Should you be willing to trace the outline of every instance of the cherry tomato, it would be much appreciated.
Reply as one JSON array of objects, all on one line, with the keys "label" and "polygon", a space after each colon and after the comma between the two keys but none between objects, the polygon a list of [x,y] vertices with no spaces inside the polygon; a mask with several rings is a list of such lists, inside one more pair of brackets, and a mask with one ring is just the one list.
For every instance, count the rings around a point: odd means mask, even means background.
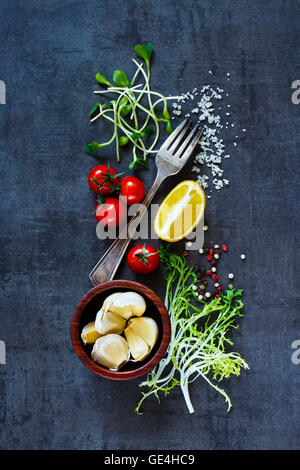
[{"label": "cherry tomato", "polygon": [[146,274],[151,273],[157,269],[159,265],[160,260],[158,251],[150,245],[143,243],[145,244],[138,245],[134,247],[129,251],[127,259],[128,264],[132,271],[139,274]]},{"label": "cherry tomato", "polygon": [[122,201],[116,198],[107,197],[104,204],[97,204],[95,211],[96,218],[103,226],[108,227],[115,227],[121,224],[125,220],[126,216],[126,206],[122,202]]},{"label": "cherry tomato", "polygon": [[119,186],[119,176],[114,168],[109,165],[99,165],[91,169],[91,170],[88,176],[88,182],[91,189],[95,192],[104,196],[111,194],[113,192],[118,190]]},{"label": "cherry tomato", "polygon": [[138,204],[144,199],[145,193],[145,189],[144,185],[142,181],[136,177],[132,176],[129,176],[122,178],[120,183],[121,187],[121,195],[125,198],[128,205]]}]

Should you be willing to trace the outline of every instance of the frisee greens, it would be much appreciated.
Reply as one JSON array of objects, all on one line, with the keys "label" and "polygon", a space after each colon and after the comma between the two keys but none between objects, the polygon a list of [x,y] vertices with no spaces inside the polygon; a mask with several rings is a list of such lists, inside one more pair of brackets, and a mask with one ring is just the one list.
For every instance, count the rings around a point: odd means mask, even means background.
[{"label": "frisee greens", "polygon": [[[165,304],[169,312],[171,323],[171,337],[166,355],[154,369],[148,374],[146,380],[139,385],[149,389],[142,393],[142,397],[136,408],[137,413],[140,413],[141,405],[147,397],[154,395],[159,399],[159,391],[167,395],[174,388],[180,385],[189,412],[193,414],[194,410],[190,397],[189,388],[190,383],[201,377],[212,387],[223,395],[228,405],[228,412],[231,407],[231,400],[227,394],[216,382],[234,375],[240,375],[241,369],[249,369],[248,365],[239,353],[225,350],[227,345],[234,345],[228,336],[229,330],[239,328],[235,321],[242,316],[241,310],[243,304],[240,298],[242,290],[228,290],[221,297],[213,299],[209,302],[199,301],[192,286],[197,282],[197,277],[192,266],[187,265],[184,257],[178,255],[168,246],[159,248],[160,258],[167,269]],[[199,307],[192,303],[193,299],[197,300]]]},{"label": "frisee greens", "polygon": [[[107,102],[103,104],[97,102],[90,112],[90,122],[94,122],[101,117],[112,124],[113,128],[112,137],[105,143],[92,142],[85,147],[85,151],[90,155],[94,155],[102,148],[115,142],[117,161],[120,161],[120,147],[132,143],[133,159],[129,166],[130,170],[137,165],[143,168],[148,168],[147,155],[158,153],[155,149],[160,133],[160,123],[163,122],[167,133],[171,135],[172,131],[170,114],[168,110],[167,100],[179,99],[179,96],[167,97],[160,93],[150,89],[150,60],[153,49],[153,45],[149,43],[144,46],[140,44],[135,46],[135,52],[145,62],[139,64],[136,60],[132,59],[137,69],[131,81],[123,70],[115,70],[113,74],[113,84],[101,73],[96,73],[96,79],[99,84],[108,87],[104,90],[93,92],[103,96],[107,93],[117,95],[116,99]],[[150,145],[142,138],[153,134],[152,141]],[[144,83],[136,84],[140,76]],[[162,112],[158,109],[162,106]]]}]

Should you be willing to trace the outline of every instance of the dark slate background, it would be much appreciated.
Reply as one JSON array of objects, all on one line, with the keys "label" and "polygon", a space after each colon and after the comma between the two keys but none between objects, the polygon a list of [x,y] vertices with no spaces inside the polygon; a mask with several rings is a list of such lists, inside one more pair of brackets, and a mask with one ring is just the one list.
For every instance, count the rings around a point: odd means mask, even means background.
[{"label": "dark slate background", "polygon": [[[1,228],[1,311],[0,338],[7,343],[7,365],[0,365],[0,448],[6,449],[296,449],[299,445],[300,400],[299,396],[300,366],[291,364],[292,342],[300,338],[299,255],[299,125],[300,107],[291,103],[291,83],[300,78],[299,31],[300,12],[298,1],[246,1],[134,0],[84,1],[0,0],[0,79],[6,82],[8,104],[0,106]],[[245,289],[245,314],[239,330],[233,334],[236,349],[246,358],[251,370],[223,385],[233,401],[233,410],[227,415],[224,400],[200,380],[190,388],[196,413],[189,415],[179,389],[159,404],[153,399],[145,403],[143,416],[137,416],[133,409],[140,395],[137,382],[117,383],[96,377],[82,365],[73,352],[69,337],[69,322],[76,303],[90,287],[88,273],[110,243],[97,240],[93,213],[94,197],[87,185],[87,174],[97,161],[83,152],[84,145],[100,134],[100,128],[88,126],[88,113],[93,103],[94,74],[99,71],[110,76],[115,68],[125,68],[130,74],[134,68],[130,61],[134,44],[152,42],[155,46],[152,85],[166,94],[175,94],[209,83],[226,88],[240,138],[237,149],[233,149],[234,131],[225,135],[232,158],[224,162],[225,174],[230,180],[230,188],[213,195],[207,206],[206,217],[209,227],[207,241],[228,241],[231,251],[221,264],[224,272],[235,271],[237,285]],[[189,174],[188,167],[179,177],[165,182],[157,198],[157,203],[175,183]],[[158,275],[141,280],[163,295],[162,283]],[[140,174],[149,190],[156,172],[152,163],[150,170]],[[117,277],[135,279],[123,264]],[[102,153],[104,161],[112,160],[115,152],[110,148]],[[126,169],[129,160],[125,157],[118,168]],[[241,263],[240,252],[247,252],[247,262]]]}]

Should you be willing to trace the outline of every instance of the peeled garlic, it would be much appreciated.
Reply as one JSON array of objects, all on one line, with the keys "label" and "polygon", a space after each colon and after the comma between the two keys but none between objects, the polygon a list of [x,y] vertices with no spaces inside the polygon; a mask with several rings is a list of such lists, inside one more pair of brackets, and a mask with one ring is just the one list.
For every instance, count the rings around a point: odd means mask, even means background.
[{"label": "peeled garlic", "polygon": [[150,348],[146,341],[132,330],[130,328],[126,328],[124,334],[125,332],[125,336],[128,343],[129,349],[135,361],[141,361],[145,359],[148,355],[150,352]]},{"label": "peeled garlic", "polygon": [[133,316],[142,316],[146,309],[146,303],[144,299],[141,295],[131,291],[126,292],[117,292],[108,296],[104,302],[103,306],[106,306],[109,302],[109,311],[114,313],[118,315],[127,320]]},{"label": "peeled garlic", "polygon": [[158,327],[156,323],[152,318],[146,317],[139,318],[134,318],[130,319],[124,332],[126,338],[129,346],[129,349],[135,361],[141,361],[145,359],[149,354],[154,346],[157,340],[158,336]]},{"label": "peeled garlic", "polygon": [[97,339],[100,338],[101,334],[96,330],[95,326],[95,322],[89,322],[83,329],[81,335],[82,340],[84,344],[94,344]]},{"label": "peeled garlic", "polygon": [[95,342],[91,355],[93,360],[113,370],[118,370],[127,363],[129,358],[130,354],[126,340],[121,336],[117,334],[109,334],[100,338]]},{"label": "peeled garlic", "polygon": [[111,333],[120,334],[123,332],[126,322],[126,320],[120,316],[110,311],[109,312],[110,303],[107,303],[105,307],[104,305],[97,314],[95,322],[95,327],[98,332],[102,335],[111,334]]}]

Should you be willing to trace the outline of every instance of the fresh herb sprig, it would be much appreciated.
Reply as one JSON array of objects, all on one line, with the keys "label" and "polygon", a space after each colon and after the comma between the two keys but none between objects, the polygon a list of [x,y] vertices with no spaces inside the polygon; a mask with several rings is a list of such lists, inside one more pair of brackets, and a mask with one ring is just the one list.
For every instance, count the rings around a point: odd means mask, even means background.
[{"label": "fresh herb sprig", "polygon": [[[168,271],[165,303],[170,315],[171,325],[171,338],[166,355],[160,362],[148,375],[146,380],[139,385],[150,389],[144,393],[135,410],[139,413],[142,404],[147,397],[154,395],[159,399],[159,391],[167,396],[174,387],[180,386],[190,413],[194,412],[189,392],[189,384],[199,377],[203,378],[210,386],[223,395],[228,405],[228,412],[231,407],[231,400],[225,391],[216,384],[214,380],[220,381],[233,375],[240,375],[241,368],[248,369],[247,364],[238,352],[226,352],[226,345],[234,345],[228,337],[229,330],[239,328],[235,321],[242,316],[241,310],[243,304],[240,298],[243,290],[227,290],[225,294],[208,302],[200,301],[201,307],[195,306],[191,302],[194,298],[198,300],[192,287],[198,280],[193,268],[187,265],[184,257],[178,255],[168,247],[161,247],[159,251],[161,261],[166,267]],[[207,377],[210,373],[212,378]]]},{"label": "fresh herb sprig", "polygon": [[[160,93],[150,89],[150,61],[153,49],[153,45],[149,43],[144,46],[139,44],[135,46],[135,52],[144,62],[139,64],[136,60],[132,59],[137,69],[131,81],[123,70],[116,70],[113,75],[113,85],[103,74],[96,73],[96,79],[99,84],[106,87],[106,90],[93,92],[100,95],[113,94],[118,97],[103,104],[97,102],[90,113],[90,122],[94,122],[101,117],[113,125],[113,132],[111,138],[106,142],[100,143],[93,141],[84,148],[89,155],[94,155],[102,148],[115,142],[117,161],[120,161],[120,148],[130,143],[132,144],[133,161],[129,164],[130,170],[137,165],[144,168],[148,167],[147,155],[158,153],[155,149],[160,133],[160,122],[164,123],[167,134],[172,133],[171,118],[168,109],[167,100],[179,99],[179,96],[167,97]],[[147,141],[143,139],[150,135],[154,135],[151,144],[147,147]],[[136,84],[141,76],[144,83]],[[144,118],[141,124],[141,114]],[[143,69],[145,63],[147,70]]]}]

